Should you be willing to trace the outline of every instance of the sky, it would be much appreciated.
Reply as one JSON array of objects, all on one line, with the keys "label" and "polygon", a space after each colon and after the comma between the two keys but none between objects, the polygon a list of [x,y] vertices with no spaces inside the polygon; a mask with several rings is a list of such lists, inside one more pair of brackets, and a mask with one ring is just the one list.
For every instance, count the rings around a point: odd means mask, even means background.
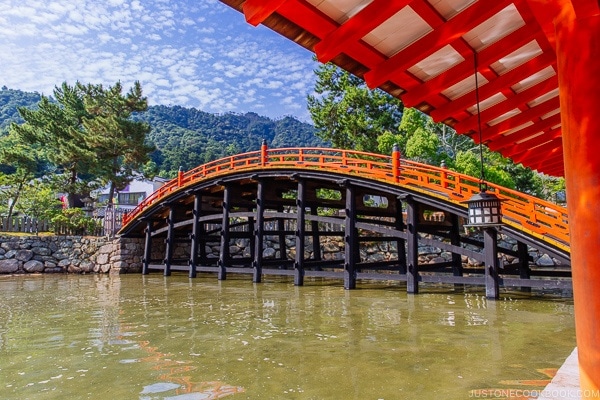
[{"label": "sky", "polygon": [[290,115],[308,123],[310,119],[306,106],[306,97],[314,88],[314,70],[317,66],[310,52],[264,27],[254,27],[246,23],[243,15],[216,0],[0,0],[0,86],[51,95],[54,87],[66,82],[73,86],[75,82],[112,85],[119,80],[127,90],[138,79],[150,105],[179,105],[213,113],[233,112],[238,113],[253,112],[273,118]]}]

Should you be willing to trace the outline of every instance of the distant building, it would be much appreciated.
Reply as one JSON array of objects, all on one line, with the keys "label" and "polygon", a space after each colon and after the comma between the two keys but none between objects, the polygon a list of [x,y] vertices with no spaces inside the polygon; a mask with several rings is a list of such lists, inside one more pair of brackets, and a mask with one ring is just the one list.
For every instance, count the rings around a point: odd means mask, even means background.
[{"label": "distant building", "polygon": [[[113,202],[116,208],[117,207],[124,210],[129,210],[134,208],[142,201],[155,191],[165,184],[169,179],[157,177],[151,180],[145,180],[141,179],[133,181],[123,189],[115,193]],[[109,187],[105,187],[95,192],[93,196],[96,198],[95,206],[99,208],[108,203],[109,195]]]}]

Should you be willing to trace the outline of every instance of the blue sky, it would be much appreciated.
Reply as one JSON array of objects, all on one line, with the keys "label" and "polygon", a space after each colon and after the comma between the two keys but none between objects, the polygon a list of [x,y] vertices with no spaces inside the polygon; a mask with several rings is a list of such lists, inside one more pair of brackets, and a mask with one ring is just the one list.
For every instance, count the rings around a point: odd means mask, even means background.
[{"label": "blue sky", "polygon": [[290,114],[304,121],[310,121],[306,107],[306,95],[313,91],[315,63],[310,52],[264,27],[253,27],[245,22],[243,15],[216,0],[0,0],[0,86],[50,95],[54,87],[65,81],[111,85],[120,80],[128,89],[135,80],[139,80],[150,104],[179,105],[214,113],[251,111],[274,118]]}]

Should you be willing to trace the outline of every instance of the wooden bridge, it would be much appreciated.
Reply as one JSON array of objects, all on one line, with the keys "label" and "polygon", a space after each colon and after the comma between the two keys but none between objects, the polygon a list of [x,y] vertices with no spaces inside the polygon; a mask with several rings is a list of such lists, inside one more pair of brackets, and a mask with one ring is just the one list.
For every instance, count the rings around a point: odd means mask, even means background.
[{"label": "wooden bridge", "polygon": [[[260,282],[264,274],[293,275],[295,284],[302,285],[305,276],[343,277],[345,289],[355,288],[357,279],[373,279],[406,281],[408,293],[417,293],[421,281],[485,286],[487,297],[498,298],[500,286],[508,287],[562,289],[571,288],[568,216],[565,208],[519,192],[491,184],[488,190],[502,199],[503,225],[499,231],[517,244],[508,249],[498,245],[498,230],[489,228],[475,235],[462,225],[467,213],[465,201],[479,191],[479,180],[445,169],[401,159],[398,151],[389,156],[337,149],[315,148],[269,149],[264,143],[260,150],[223,158],[184,172],[147,198],[134,210],[125,216],[120,234],[124,236],[146,236],[142,271],[162,270],[165,276],[176,270],[186,270],[192,278],[199,272],[213,272],[221,279],[226,279],[227,273],[251,273],[253,282]],[[393,260],[368,261],[361,250],[368,244],[386,242],[395,249],[396,256]],[[419,264],[419,243],[452,254],[449,259],[435,263]],[[323,259],[322,244],[332,237],[343,243],[339,259]],[[547,269],[533,264],[529,251],[533,248],[553,258],[558,265]],[[275,238],[279,257],[268,259],[264,257],[266,237]],[[230,246],[238,240],[245,240],[251,249],[244,255],[231,255]],[[468,268],[463,262],[465,257],[476,260],[480,266]],[[218,246],[218,257],[206,249]]]}]

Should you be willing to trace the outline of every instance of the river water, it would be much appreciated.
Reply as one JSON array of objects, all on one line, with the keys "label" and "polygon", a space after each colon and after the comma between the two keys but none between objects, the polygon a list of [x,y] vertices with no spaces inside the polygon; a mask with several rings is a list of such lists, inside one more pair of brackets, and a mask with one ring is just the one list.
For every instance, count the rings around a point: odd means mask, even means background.
[{"label": "river water", "polygon": [[572,298],[503,292],[501,301],[486,301],[482,288],[473,288],[457,294],[451,286],[422,286],[422,294],[406,295],[405,286],[397,283],[359,282],[357,290],[345,291],[341,282],[307,278],[304,287],[296,287],[285,277],[266,277],[264,283],[252,284],[247,276],[228,276],[227,281],[218,281],[215,275],[201,275],[193,280],[184,275],[126,275],[113,277],[96,275],[54,275],[0,276],[0,399],[173,399],[186,400],[209,399],[464,399],[482,397],[507,398],[508,391],[542,389],[575,346]]}]

